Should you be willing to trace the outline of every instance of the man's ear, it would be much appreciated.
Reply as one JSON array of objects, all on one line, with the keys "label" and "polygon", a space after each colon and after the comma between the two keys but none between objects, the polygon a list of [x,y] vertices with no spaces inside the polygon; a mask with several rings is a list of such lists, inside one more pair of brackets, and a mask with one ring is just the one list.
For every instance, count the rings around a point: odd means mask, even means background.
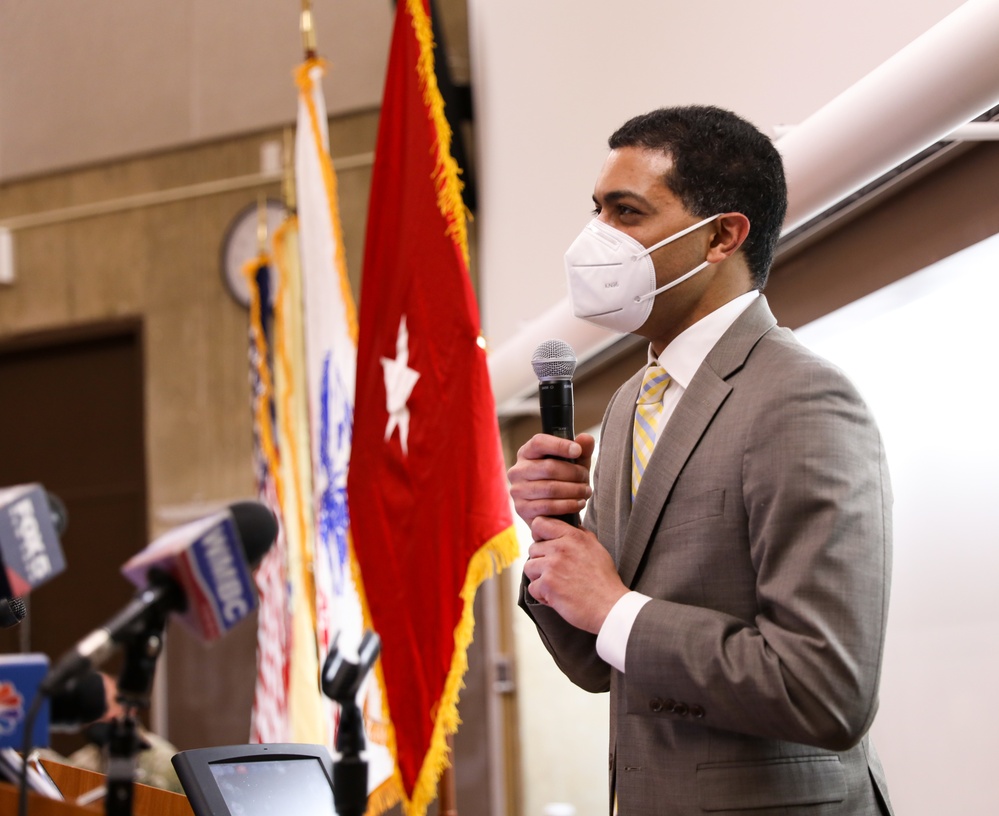
[{"label": "man's ear", "polygon": [[749,234],[750,226],[749,218],[740,213],[727,213],[718,217],[706,260],[712,263],[717,263],[729,257],[739,250]]}]

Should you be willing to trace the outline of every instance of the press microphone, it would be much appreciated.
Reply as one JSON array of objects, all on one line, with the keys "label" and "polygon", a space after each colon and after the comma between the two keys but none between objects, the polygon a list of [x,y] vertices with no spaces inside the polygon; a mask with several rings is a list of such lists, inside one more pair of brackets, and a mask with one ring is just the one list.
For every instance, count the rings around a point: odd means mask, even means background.
[{"label": "press microphone", "polygon": [[50,698],[50,732],[74,732],[89,724],[101,719],[108,711],[111,702],[108,698],[104,677],[97,670],[89,670],[67,683],[64,689]]},{"label": "press microphone", "polygon": [[26,616],[27,610],[24,600],[20,596],[16,596],[9,598],[4,598],[0,599],[0,628],[10,628],[18,624]]},{"label": "press microphone", "polygon": [[[570,345],[562,340],[552,339],[543,342],[536,347],[532,357],[532,367],[539,381],[539,398],[542,429],[544,433],[571,440],[575,438],[573,423],[573,388],[572,379],[577,363],[576,355]],[[554,517],[578,527],[580,523],[579,515],[575,513]]]},{"label": "press microphone", "polygon": [[260,562],[275,540],[278,530],[276,518],[267,507],[257,502],[247,501],[232,504],[225,510],[168,532],[122,566],[122,573],[140,589],[129,604],[100,628],[89,634],[59,660],[40,686],[44,694],[51,695],[64,688],[69,680],[103,663],[116,648],[141,635],[150,622],[173,612],[190,629],[204,640],[211,641],[222,636],[256,608],[257,601],[250,570]]},{"label": "press microphone", "polygon": [[33,483],[0,489],[0,558],[2,562],[0,576],[0,626],[7,627],[15,625],[23,618],[26,610],[22,597],[38,586],[53,578],[65,569],[65,561],[58,536],[65,527],[65,509],[61,502],[37,483]]}]

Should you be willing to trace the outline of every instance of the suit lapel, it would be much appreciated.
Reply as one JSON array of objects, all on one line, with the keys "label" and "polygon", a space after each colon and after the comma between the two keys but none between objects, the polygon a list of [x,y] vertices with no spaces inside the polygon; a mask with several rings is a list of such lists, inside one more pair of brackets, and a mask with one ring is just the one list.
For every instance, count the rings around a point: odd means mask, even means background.
[{"label": "suit lapel", "polygon": [[631,380],[623,393],[632,395],[631,404],[624,398],[613,408],[611,421],[621,434],[627,432],[622,471],[629,474],[629,478],[621,480],[618,493],[618,518],[627,520],[624,530],[623,544],[618,551],[618,571],[626,586],[632,587],[646,550],[652,540],[653,532],[680,472],[721,406],[733,389],[727,378],[741,368],[756,342],[777,323],[761,295],[739,317],[716,344],[696,373],[657,442],[633,505],[630,494],[630,476],[631,442],[630,431],[641,373]]}]

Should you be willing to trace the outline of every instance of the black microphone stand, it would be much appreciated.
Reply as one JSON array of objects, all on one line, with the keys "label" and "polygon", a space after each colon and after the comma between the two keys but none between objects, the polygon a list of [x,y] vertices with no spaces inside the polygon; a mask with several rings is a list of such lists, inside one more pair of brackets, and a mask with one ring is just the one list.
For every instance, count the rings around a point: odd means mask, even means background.
[{"label": "black microphone stand", "polygon": [[321,677],[322,692],[341,706],[341,717],[335,744],[337,757],[333,764],[334,802],[338,816],[363,816],[367,809],[367,761],[361,755],[366,747],[362,714],[356,700],[361,684],[380,653],[380,638],[374,632],[366,631],[362,637],[357,664],[347,661],[340,653],[335,640],[325,661]]},{"label": "black microphone stand", "polygon": [[[164,604],[151,608],[125,643],[124,654],[125,659],[118,681],[118,701],[123,705],[124,713],[112,721],[108,749],[107,792],[105,798],[105,816],[131,816],[138,753],[148,747],[138,732],[137,711],[148,708],[157,660],[163,649],[164,632],[170,609],[170,605]],[[150,576],[154,582],[157,576]]]}]

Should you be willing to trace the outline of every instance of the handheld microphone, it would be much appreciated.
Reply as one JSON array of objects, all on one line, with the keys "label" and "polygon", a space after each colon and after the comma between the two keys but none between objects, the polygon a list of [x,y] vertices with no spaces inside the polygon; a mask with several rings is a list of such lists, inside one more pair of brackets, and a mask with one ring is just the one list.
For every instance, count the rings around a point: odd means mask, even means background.
[{"label": "handheld microphone", "polygon": [[103,663],[117,646],[128,643],[141,634],[150,621],[176,612],[185,624],[204,640],[216,640],[256,608],[256,596],[250,572],[261,560],[275,540],[278,530],[276,519],[269,509],[257,502],[248,501],[231,504],[227,509],[201,520],[185,525],[160,537],[121,567],[125,576],[140,587],[140,591],[127,606],[100,628],[90,633],[56,663],[41,685],[42,692],[48,696],[63,689],[69,680]]},{"label": "handheld microphone", "polygon": [[[542,429],[544,433],[571,440],[575,437],[573,425],[573,390],[572,379],[577,363],[576,355],[569,344],[561,340],[554,339],[543,342],[537,346],[532,357],[532,367],[539,381],[539,398]],[[555,517],[578,528],[580,522],[579,515],[574,513]]]},{"label": "handheld microphone", "polygon": [[[0,598],[13,602],[52,578],[66,569],[56,524],[61,522],[64,528],[65,508],[57,513],[62,504],[37,483],[0,489],[0,556],[3,568],[0,572]],[[20,605],[8,602],[6,611],[11,614],[0,625],[15,625],[23,616],[23,600]]]}]

